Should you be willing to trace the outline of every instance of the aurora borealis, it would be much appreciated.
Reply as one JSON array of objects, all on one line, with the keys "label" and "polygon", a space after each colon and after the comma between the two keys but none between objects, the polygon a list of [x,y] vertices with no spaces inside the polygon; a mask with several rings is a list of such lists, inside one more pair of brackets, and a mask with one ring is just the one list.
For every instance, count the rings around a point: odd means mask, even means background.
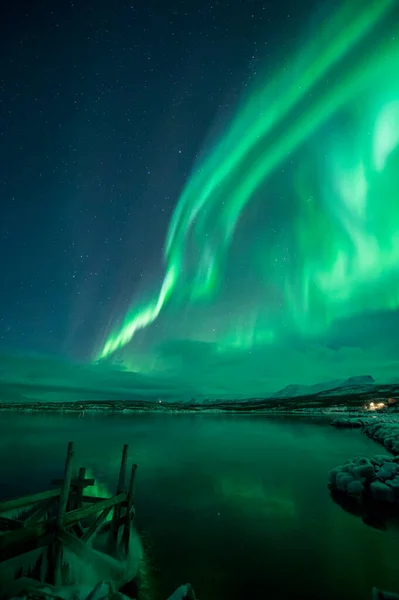
[{"label": "aurora borealis", "polygon": [[[24,349],[32,317],[34,333],[29,336],[28,350],[106,367],[122,365],[124,369],[163,383],[157,388],[196,393],[262,393],[290,383],[314,383],[335,377],[370,374],[382,379],[396,378],[399,356],[394,340],[399,331],[399,83],[394,76],[399,67],[398,1],[394,0],[350,0],[320,5],[310,0],[300,9],[286,0],[278,7],[255,2],[233,14],[219,4],[184,8],[176,1],[176,23],[168,20],[167,43],[160,42],[143,9],[124,5],[89,18],[72,3],[69,16],[49,16],[58,23],[87,22],[88,31],[78,31],[75,55],[69,76],[74,92],[58,112],[72,111],[64,124],[42,105],[38,119],[46,136],[34,132],[40,152],[30,151],[21,167],[35,181],[33,201],[20,187],[17,162],[24,121],[14,116],[10,136],[15,147],[2,163],[16,175],[8,196],[16,206],[5,226],[8,238],[2,255],[19,257],[4,295],[4,331],[2,347]],[[24,219],[19,233],[16,224],[22,205],[32,212],[33,231],[28,230],[29,219]],[[29,247],[40,247],[38,262],[29,265]],[[187,70],[183,78],[176,64],[187,52]],[[79,67],[83,44],[95,45]],[[131,35],[129,18],[136,33],[137,45],[127,49]],[[167,14],[150,7],[159,26]],[[58,130],[63,141],[51,158]],[[205,18],[195,35],[195,22]],[[23,285],[14,282],[20,270]],[[46,190],[43,180],[55,182]],[[26,248],[17,240],[30,240]],[[164,92],[159,101],[159,81]],[[208,28],[209,15],[216,23]]]},{"label": "aurora borealis", "polygon": [[[263,255],[258,266],[265,289],[255,310],[260,313],[268,300],[267,284],[279,287],[283,296],[283,310],[289,323],[307,333],[325,329],[331,321],[371,310],[396,310],[399,305],[399,288],[396,281],[399,261],[399,217],[397,161],[394,153],[399,142],[399,85],[390,76],[399,66],[399,47],[394,30],[375,44],[374,29],[396,3],[388,0],[368,3],[350,2],[343,5],[322,27],[300,56],[283,68],[283,75],[255,89],[233,119],[231,125],[205,159],[195,168],[184,189],[170,223],[165,250],[166,274],[158,296],[144,307],[131,309],[122,327],[110,336],[100,354],[104,357],[129,343],[137,331],[152,324],[175,295],[190,304],[203,297],[206,302],[216,302],[229,266],[229,251],[246,205],[251,201],[269,205],[271,214],[275,209],[267,185],[270,176],[290,158],[292,186],[284,202],[296,205],[290,236],[295,255],[289,265],[279,253],[286,233],[283,228],[272,242],[266,226],[254,248],[248,235],[246,242],[249,269]],[[265,323],[247,324],[242,340],[255,338],[274,340],[283,318],[269,311]],[[317,88],[319,82],[341,61],[330,81]],[[353,60],[350,55],[354,48],[359,51]],[[363,42],[362,53],[356,47]],[[260,187],[259,198],[253,198]],[[370,50],[370,35],[374,41]]]}]

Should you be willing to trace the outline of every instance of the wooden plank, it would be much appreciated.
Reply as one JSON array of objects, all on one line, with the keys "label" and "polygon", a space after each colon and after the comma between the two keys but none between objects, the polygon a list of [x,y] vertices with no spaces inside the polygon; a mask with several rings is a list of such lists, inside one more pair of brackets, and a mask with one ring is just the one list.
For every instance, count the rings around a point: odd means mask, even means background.
[{"label": "wooden plank", "polygon": [[83,535],[81,539],[84,542],[86,542],[96,535],[99,531],[105,520],[109,514],[113,507],[108,507],[102,512]]},{"label": "wooden plank", "polygon": [[[55,533],[50,522],[44,521],[26,528],[23,528],[0,535],[0,562],[10,559],[35,549],[43,547],[52,542],[55,538]],[[51,520],[54,524],[55,519]]]},{"label": "wooden plank", "polygon": [[108,498],[103,497],[99,497],[83,495],[82,498],[82,503],[97,503],[107,499]]},{"label": "wooden plank", "polygon": [[[54,517],[45,521],[39,522],[18,530],[5,533],[0,536],[0,562],[12,557],[26,552],[25,547],[31,539],[38,538],[38,548],[45,544],[40,543],[40,538],[45,535],[54,530],[53,539],[55,536],[55,531],[54,526],[56,522],[56,518]],[[82,519],[90,517],[106,509],[126,501],[127,495],[123,493],[117,496],[112,497],[68,513],[64,516],[64,526],[68,527],[73,525]]]},{"label": "wooden plank", "polygon": [[59,497],[62,490],[58,488],[56,489],[29,495],[0,502],[0,513],[6,512],[24,507],[33,504],[53,498]]},{"label": "wooden plank", "polygon": [[51,499],[41,503],[37,509],[32,513],[29,516],[29,517],[24,520],[24,525],[25,527],[29,525],[31,525],[46,515],[46,514],[49,510],[53,504],[54,500],[55,499]]},{"label": "wooden plank", "polygon": [[111,508],[124,502],[127,500],[127,494],[123,492],[123,493],[107,499],[102,500],[99,502],[77,509],[66,514],[63,521],[64,527],[68,527],[81,520],[95,515],[95,514],[104,510],[109,507]]}]

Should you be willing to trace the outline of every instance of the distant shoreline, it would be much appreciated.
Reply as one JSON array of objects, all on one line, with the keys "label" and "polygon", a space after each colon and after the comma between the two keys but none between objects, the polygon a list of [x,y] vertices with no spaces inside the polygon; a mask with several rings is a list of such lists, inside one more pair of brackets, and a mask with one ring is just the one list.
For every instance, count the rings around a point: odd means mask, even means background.
[{"label": "distant shoreline", "polygon": [[[155,413],[223,413],[246,414],[282,414],[331,415],[363,413],[365,404],[371,402],[378,403],[382,401],[389,405],[388,410],[394,412],[398,409],[394,406],[396,402],[399,410],[399,384],[380,384],[367,382],[363,385],[351,385],[298,395],[278,393],[274,396],[241,398],[228,398],[206,397],[177,400],[159,399],[155,400],[141,399],[130,399],[125,397],[113,399],[86,399],[79,394],[74,395],[80,400],[59,401],[20,400],[0,402],[0,411],[30,413],[34,412],[51,413],[74,413],[78,414],[91,413],[127,414],[148,412]],[[100,395],[108,393],[97,390],[96,394]]]},{"label": "distant shoreline", "polygon": [[[189,402],[160,402],[111,400],[107,401],[53,402],[18,402],[0,403],[0,411],[4,412],[25,413],[61,413],[82,415],[87,414],[115,414],[126,415],[138,413],[152,413],[156,414],[171,413],[191,413],[257,414],[280,415],[333,416],[341,415],[345,416],[360,415],[365,413],[363,406],[366,400],[374,399],[376,395],[370,394],[354,394],[347,396],[319,396],[278,399],[256,399],[223,401]],[[397,412],[397,408],[393,406],[386,410],[390,412]],[[385,397],[389,397],[388,393]]]}]

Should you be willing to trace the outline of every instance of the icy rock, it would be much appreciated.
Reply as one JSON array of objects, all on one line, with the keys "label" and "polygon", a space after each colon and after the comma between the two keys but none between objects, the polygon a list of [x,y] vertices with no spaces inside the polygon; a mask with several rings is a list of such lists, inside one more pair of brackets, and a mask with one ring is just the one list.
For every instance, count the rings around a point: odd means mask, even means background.
[{"label": "icy rock", "polygon": [[370,465],[371,463],[369,459],[365,457],[360,457],[362,456],[358,457],[357,457],[350,462],[352,462],[357,464],[358,465]]},{"label": "icy rock", "polygon": [[370,491],[373,498],[378,501],[385,502],[395,502],[395,496],[392,488],[385,484],[379,481],[375,481],[370,484]]},{"label": "icy rock", "polygon": [[386,484],[387,485],[393,490],[396,497],[399,497],[399,477],[397,476],[392,479],[385,482]]},{"label": "icy rock", "polygon": [[363,430],[366,435],[385,446],[388,449],[395,454],[399,454],[399,422],[389,422],[375,423],[365,426]]},{"label": "icy rock", "polygon": [[373,480],[375,476],[375,471],[373,465],[370,463],[366,464],[363,464],[354,466],[352,472],[355,479],[360,480],[364,480],[362,479],[369,481]]},{"label": "icy rock", "polygon": [[372,593],[372,600],[399,600],[399,595],[395,593],[388,592],[380,590],[376,588],[373,588]]},{"label": "icy rock", "polygon": [[362,483],[359,481],[352,481],[348,486],[347,488],[348,494],[356,498],[361,499],[363,495],[364,491],[364,487]]},{"label": "icy rock", "polygon": [[346,492],[348,489],[349,484],[350,484],[355,481],[354,480],[352,476],[346,473],[339,473],[336,478],[336,487],[337,487],[339,491]]},{"label": "icy rock", "polygon": [[371,457],[370,462],[375,465],[382,466],[386,461],[390,459],[391,458],[387,455],[378,455]]},{"label": "icy rock", "polygon": [[393,446],[396,440],[397,439],[393,436],[391,435],[389,436],[384,438],[383,443],[384,441],[384,446],[389,449],[391,449]]},{"label": "icy rock", "polygon": [[195,595],[191,585],[190,584],[186,584],[181,586],[167,599],[170,600],[195,600]]},{"label": "icy rock", "polygon": [[49,584],[45,584],[24,578],[15,582],[19,587],[18,594],[13,596],[12,600],[32,600],[38,598],[47,597],[56,598],[60,600],[131,600],[122,593],[115,592],[112,583],[108,582],[98,582],[95,587],[84,585],[76,585],[57,587]]},{"label": "icy rock", "polygon": [[335,419],[331,424],[331,425],[339,428],[361,428],[363,425],[363,421],[360,419],[350,417],[348,418],[343,417]]},{"label": "icy rock", "polygon": [[399,465],[398,465],[393,462],[385,462],[376,472],[376,477],[381,480],[392,479],[396,473],[398,473],[399,469]]},{"label": "icy rock", "polygon": [[378,455],[370,458],[357,457],[341,466],[336,467],[329,472],[329,481],[328,485],[331,491],[338,491],[355,499],[360,503],[368,499],[388,503],[399,503],[399,462],[388,456],[382,455]]}]

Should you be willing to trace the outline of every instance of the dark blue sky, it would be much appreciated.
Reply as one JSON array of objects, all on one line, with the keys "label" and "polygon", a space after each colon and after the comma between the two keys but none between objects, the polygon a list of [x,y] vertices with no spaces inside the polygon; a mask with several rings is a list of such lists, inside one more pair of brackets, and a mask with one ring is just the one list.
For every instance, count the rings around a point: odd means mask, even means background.
[{"label": "dark blue sky", "polygon": [[150,280],[161,271],[162,249],[167,225],[179,193],[204,142],[222,119],[227,118],[258,68],[258,62],[284,53],[305,9],[302,3],[280,2],[179,0],[135,2],[77,1],[8,2],[1,21],[0,160],[0,262],[2,270],[0,297],[0,348],[86,358],[112,318],[122,313],[143,279]]}]

